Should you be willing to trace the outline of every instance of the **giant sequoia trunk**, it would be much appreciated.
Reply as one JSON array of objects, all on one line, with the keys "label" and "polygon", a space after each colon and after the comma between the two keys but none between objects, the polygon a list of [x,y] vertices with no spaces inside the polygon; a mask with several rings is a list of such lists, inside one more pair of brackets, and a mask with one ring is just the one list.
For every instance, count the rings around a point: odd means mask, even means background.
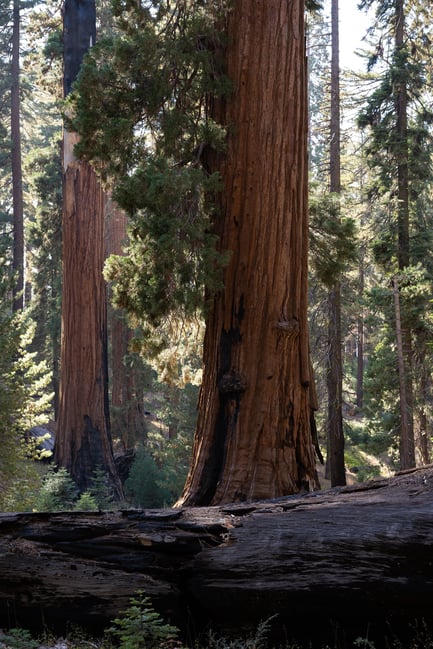
[{"label": "giant sequoia trunk", "polygon": [[[432,467],[388,480],[260,502],[206,508],[88,513],[0,514],[0,625],[56,625],[60,632],[72,623],[99,630],[128,606],[129,599],[143,589],[159,612],[191,634],[209,624],[213,628],[240,634],[276,613],[271,625],[279,641],[304,640],[306,646],[352,646],[351,640],[360,637],[375,641],[375,647],[396,646],[391,635],[411,632],[409,624],[417,621],[433,622],[433,521],[432,517],[433,473]],[[348,634],[347,643],[336,641],[338,626]],[[391,643],[382,643],[385,632]],[[308,644],[315,638],[318,645]]]},{"label": "giant sequoia trunk", "polygon": [[[94,172],[88,163],[75,160],[73,148],[76,137],[73,133],[65,133],[64,148],[63,226],[63,267],[61,369],[59,396],[59,411],[56,436],[55,459],[57,464],[66,468],[82,491],[88,489],[97,468],[104,469],[115,496],[120,497],[123,491],[115,470],[109,426],[108,397],[106,291],[102,273],[104,261],[104,217],[105,195]],[[69,91],[79,69],[84,54],[95,39],[95,8],[93,0],[67,0],[64,9],[64,64],[65,94]]]},{"label": "giant sequoia trunk", "polygon": [[229,127],[226,155],[220,166],[224,185],[223,202],[217,226],[222,249],[230,251],[230,260],[225,271],[224,290],[215,300],[207,324],[204,348],[204,373],[191,469],[181,500],[184,504],[199,505],[277,496],[315,487],[315,463],[311,432],[311,422],[313,402],[307,331],[307,158],[306,63],[304,45],[304,0],[265,0],[237,0],[228,18],[227,72],[234,85],[234,91],[222,106],[217,107],[215,117]]},{"label": "giant sequoia trunk", "polygon": [[116,496],[120,496],[121,488],[115,469],[109,429],[107,371],[106,293],[102,272],[104,260],[104,194],[95,174],[87,162],[69,162],[64,178],[63,235],[63,282],[62,317],[61,374],[55,457],[56,464],[66,467],[82,491],[90,486],[96,468],[101,467],[105,469]]}]

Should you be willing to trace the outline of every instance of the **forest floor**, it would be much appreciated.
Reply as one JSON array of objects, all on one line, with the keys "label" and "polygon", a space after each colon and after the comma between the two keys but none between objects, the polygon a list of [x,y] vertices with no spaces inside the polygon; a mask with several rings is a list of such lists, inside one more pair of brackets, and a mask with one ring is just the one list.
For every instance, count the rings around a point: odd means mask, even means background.
[{"label": "forest floor", "polygon": [[[358,447],[351,447],[349,446],[347,450],[351,456],[356,451],[356,457],[361,461],[363,469],[361,476],[357,467],[351,468],[346,460],[346,485],[352,485],[365,481],[362,479],[366,470],[371,472],[376,477],[382,477],[387,478],[393,476],[394,472],[387,458],[382,457],[378,457],[363,450]],[[331,481],[325,477],[325,465],[317,464],[317,471],[322,491],[331,488]]]}]

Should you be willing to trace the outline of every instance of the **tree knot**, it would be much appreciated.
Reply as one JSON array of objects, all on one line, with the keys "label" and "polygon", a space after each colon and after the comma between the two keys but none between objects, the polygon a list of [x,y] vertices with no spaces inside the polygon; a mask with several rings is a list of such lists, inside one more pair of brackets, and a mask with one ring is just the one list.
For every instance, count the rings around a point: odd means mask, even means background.
[{"label": "tree knot", "polygon": [[276,323],[276,328],[283,332],[287,333],[290,336],[299,334],[300,327],[299,322],[296,318],[293,318],[288,320],[281,320]]},{"label": "tree knot", "polygon": [[218,386],[220,392],[224,394],[229,393],[236,393],[245,392],[247,385],[246,381],[239,373],[232,369],[228,372],[227,372],[220,378]]}]

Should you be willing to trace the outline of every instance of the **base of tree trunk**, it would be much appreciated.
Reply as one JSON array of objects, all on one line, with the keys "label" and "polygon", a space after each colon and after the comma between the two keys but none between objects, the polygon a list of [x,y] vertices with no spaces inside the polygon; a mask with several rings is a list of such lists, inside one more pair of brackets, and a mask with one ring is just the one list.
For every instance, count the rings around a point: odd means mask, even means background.
[{"label": "base of tree trunk", "polygon": [[273,500],[219,507],[88,513],[0,514],[0,627],[23,626],[34,628],[46,626],[61,631],[75,623],[97,633],[127,606],[130,598],[141,589],[151,597],[156,609],[191,637],[206,626],[225,632],[245,633],[272,615],[277,615],[270,623],[273,634],[280,639],[310,639],[333,644],[338,627],[352,637],[403,636],[415,620],[433,623],[433,471],[432,467],[369,483]]}]

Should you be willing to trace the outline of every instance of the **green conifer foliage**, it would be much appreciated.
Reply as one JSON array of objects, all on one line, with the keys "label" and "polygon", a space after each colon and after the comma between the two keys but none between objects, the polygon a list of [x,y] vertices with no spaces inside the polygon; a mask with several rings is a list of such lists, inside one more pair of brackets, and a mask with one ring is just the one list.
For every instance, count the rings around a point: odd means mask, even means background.
[{"label": "green conifer foliage", "polygon": [[41,488],[36,499],[35,507],[37,511],[49,511],[72,510],[74,507],[74,503],[78,496],[78,489],[68,472],[64,467],[57,468],[53,467],[47,473],[44,478]]},{"label": "green conifer foliage", "polygon": [[113,36],[98,43],[87,56],[70,102],[71,126],[81,137],[76,153],[91,160],[109,184],[114,184],[114,198],[130,217],[129,252],[123,257],[112,257],[107,265],[106,276],[113,284],[114,302],[138,318],[148,338],[172,314],[194,316],[203,307],[205,291],[210,295],[220,286],[220,268],[224,260],[215,253],[215,236],[212,231],[213,204],[211,196],[220,189],[219,175],[207,172],[207,159],[224,147],[225,131],[207,116],[207,96],[210,91],[215,101],[230,90],[230,84],[224,75],[218,58],[222,44],[217,25],[226,8],[227,2],[206,3],[184,0],[138,4],[127,1],[114,3],[115,28]]},{"label": "green conifer foliage", "polygon": [[[369,197],[380,197],[387,196],[387,202],[395,200],[396,194],[397,166],[402,148],[407,146],[411,208],[415,208],[414,200],[418,197],[432,171],[430,155],[431,133],[430,126],[433,122],[433,114],[424,100],[426,89],[426,71],[428,62],[422,48],[416,46],[423,34],[411,32],[411,23],[408,24],[403,47],[395,47],[386,26],[392,22],[396,1],[365,0],[360,3],[360,7],[376,6],[376,25],[372,31],[377,44],[369,56],[368,68],[371,73],[370,80],[373,89],[358,117],[358,126],[368,134],[365,150],[367,160],[374,173],[369,184]],[[397,129],[396,92],[404,83],[408,99],[408,116],[407,141],[402,141]],[[409,18],[411,10],[417,11],[415,2],[406,2],[406,11]],[[387,248],[391,250],[388,241]]]},{"label": "green conifer foliage", "polygon": [[[35,338],[32,345],[40,358],[44,358],[49,365],[52,375],[51,387],[57,397],[60,334],[61,276],[62,243],[61,220],[61,177],[60,142],[54,138],[45,148],[36,150],[28,161],[27,168],[31,175],[31,185],[36,201],[34,216],[28,223],[27,236],[30,249],[29,256],[32,268],[32,300],[30,306],[30,314],[36,324]],[[57,398],[54,405],[56,411]]]},{"label": "green conifer foliage", "polygon": [[146,596],[143,592],[139,592],[136,597],[131,598],[129,607],[123,616],[113,620],[114,626],[107,631],[119,640],[119,649],[157,649],[163,647],[180,646],[176,639],[179,634],[179,630],[175,627],[165,623],[162,617],[153,608],[150,598]]},{"label": "green conifer foliage", "polygon": [[[224,148],[226,130],[209,118],[209,101],[217,101],[232,90],[223,68],[224,31],[221,27],[232,0],[205,2],[198,0],[176,0],[135,3],[128,0],[113,0],[113,25],[109,36],[99,41],[85,59],[67,110],[69,127],[81,135],[75,153],[90,160],[108,184],[114,186],[113,196],[130,218],[129,243],[126,256],[112,256],[106,266],[105,277],[112,283],[114,303],[128,312],[142,329],[141,341],[148,354],[154,355],[167,345],[172,320],[196,318],[205,304],[221,286],[221,270],[227,256],[215,253],[216,239],[213,229],[215,194],[220,191],[219,173],[209,173],[209,161]],[[317,9],[320,3],[308,2],[308,9]]]},{"label": "green conifer foliage", "polygon": [[145,449],[141,448],[138,452],[130,471],[129,476],[125,483],[125,493],[128,498],[136,507],[143,508],[155,508],[164,506],[168,500],[169,492],[159,486],[160,472],[155,461],[151,455],[147,453]]},{"label": "green conifer foliage", "polygon": [[0,258],[0,437],[2,441],[2,451],[0,455],[0,510],[19,510],[28,508],[32,492],[38,483],[38,473],[33,460],[35,448],[26,442],[26,434],[32,427],[46,422],[52,396],[47,390],[49,376],[46,364],[36,362],[34,353],[28,351],[34,332],[34,325],[20,316],[11,314],[9,300],[10,283],[4,280],[3,260]]},{"label": "green conifer foliage", "polygon": [[[429,23],[419,21],[420,9],[416,0],[364,0],[359,6],[376,8],[376,21],[370,35],[374,45],[368,62],[369,78],[373,88],[358,119],[358,124],[368,135],[365,150],[367,161],[372,171],[367,196],[373,207],[373,217],[376,236],[372,246],[374,257],[383,279],[385,293],[390,297],[390,281],[394,276],[398,281],[404,344],[406,384],[410,394],[407,409],[411,418],[423,409],[427,394],[420,384],[431,385],[431,364],[428,360],[431,336],[426,314],[432,293],[431,256],[431,221],[432,207],[429,186],[432,172],[431,155],[431,127],[433,114],[429,108],[429,90],[426,84],[429,66],[429,56],[424,45],[430,31]],[[383,383],[377,384],[378,366],[385,368],[390,361],[383,344],[394,346],[397,326],[392,304],[383,299],[383,290],[373,290],[371,296],[382,319],[376,346],[368,372],[367,388],[371,397],[370,406],[376,422],[383,421],[383,426],[395,433],[400,425],[395,409],[398,384],[389,380],[395,373],[395,351],[393,368],[382,369]]]},{"label": "green conifer foliage", "polygon": [[310,237],[311,265],[316,277],[327,287],[332,287],[350,262],[355,262],[356,223],[352,218],[341,216],[341,198],[333,194],[324,194],[310,193]]}]

